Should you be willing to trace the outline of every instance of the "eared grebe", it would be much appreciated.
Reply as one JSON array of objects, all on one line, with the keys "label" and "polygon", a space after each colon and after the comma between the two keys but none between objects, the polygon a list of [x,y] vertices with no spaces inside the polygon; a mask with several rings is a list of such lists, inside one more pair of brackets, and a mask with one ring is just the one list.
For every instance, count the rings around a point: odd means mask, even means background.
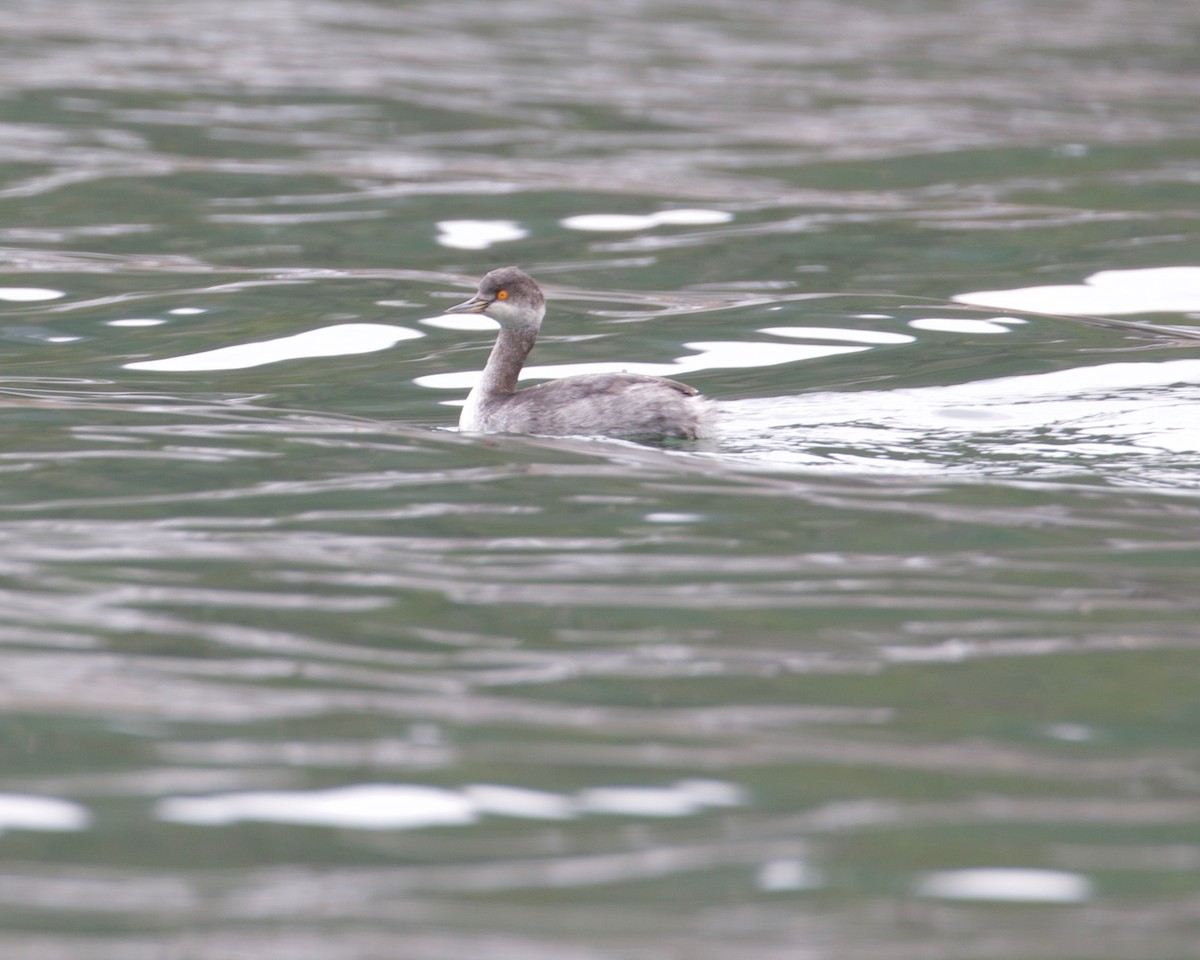
[{"label": "eared grebe", "polygon": [[669,379],[630,373],[604,373],[573,376],[518,390],[517,383],[520,371],[535,342],[545,311],[545,297],[535,281],[516,266],[489,271],[472,298],[445,311],[449,313],[481,313],[499,322],[500,331],[478,384],[471,390],[462,411],[458,427],[463,431],[517,433],[551,436],[583,435],[640,438],[694,438],[706,435],[707,402],[694,387]]}]

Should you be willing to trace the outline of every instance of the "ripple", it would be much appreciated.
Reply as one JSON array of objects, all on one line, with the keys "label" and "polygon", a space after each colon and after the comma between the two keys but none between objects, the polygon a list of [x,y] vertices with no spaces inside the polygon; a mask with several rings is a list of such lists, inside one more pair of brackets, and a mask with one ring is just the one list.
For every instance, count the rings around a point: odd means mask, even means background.
[{"label": "ripple", "polygon": [[[1192,412],[1200,398],[1200,360],[1182,359],[1140,363],[1107,363],[1052,372],[990,379],[956,385],[847,393],[812,393],[801,396],[721,402],[724,434],[731,453],[744,447],[746,457],[776,464],[824,465],[854,471],[870,470],[872,463],[883,472],[950,472],[963,476],[1048,476],[1090,473],[1101,465],[1113,481],[1195,486],[1195,474],[1177,455],[1200,452],[1200,428]],[[964,458],[964,449],[974,450],[974,457]]]}]

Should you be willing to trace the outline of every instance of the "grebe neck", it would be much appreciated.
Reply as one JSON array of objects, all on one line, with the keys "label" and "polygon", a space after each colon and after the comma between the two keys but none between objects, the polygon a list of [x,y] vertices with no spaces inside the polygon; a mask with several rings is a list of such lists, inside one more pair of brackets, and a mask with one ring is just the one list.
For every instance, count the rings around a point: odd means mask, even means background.
[{"label": "grebe neck", "polygon": [[526,360],[534,345],[538,334],[538,327],[534,325],[522,325],[517,327],[502,326],[484,369],[477,390],[484,396],[509,395],[517,391],[518,378]]}]

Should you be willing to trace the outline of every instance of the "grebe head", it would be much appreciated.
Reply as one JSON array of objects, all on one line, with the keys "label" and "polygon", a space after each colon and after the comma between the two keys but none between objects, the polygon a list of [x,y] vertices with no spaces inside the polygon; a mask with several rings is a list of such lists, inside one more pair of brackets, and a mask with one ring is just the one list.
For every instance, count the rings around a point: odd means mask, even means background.
[{"label": "grebe head", "polygon": [[545,313],[545,299],[536,282],[525,272],[514,266],[493,270],[483,277],[475,294],[471,299],[446,309],[445,313],[481,313],[497,321],[504,327],[539,327]]}]

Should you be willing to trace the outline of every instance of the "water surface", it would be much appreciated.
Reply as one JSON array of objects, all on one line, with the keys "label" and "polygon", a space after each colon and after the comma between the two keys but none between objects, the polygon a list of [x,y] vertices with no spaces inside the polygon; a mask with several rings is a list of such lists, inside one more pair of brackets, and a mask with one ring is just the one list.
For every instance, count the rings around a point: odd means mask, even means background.
[{"label": "water surface", "polygon": [[[1177,958],[1194,953],[1200,864],[1196,686],[1200,341],[1200,79],[1193,65],[1200,24],[1188,4],[1120,2],[706,3],[132,2],[10,3],[0,50],[0,393],[6,441],[0,453],[0,703],[5,774],[0,789],[0,953],[15,960],[495,958]],[[625,368],[682,377],[718,401],[722,432],[713,442],[663,449],[607,440],[460,436],[452,427],[493,332],[441,314],[493,266],[519,262],[546,286],[552,310],[528,377]]]}]

